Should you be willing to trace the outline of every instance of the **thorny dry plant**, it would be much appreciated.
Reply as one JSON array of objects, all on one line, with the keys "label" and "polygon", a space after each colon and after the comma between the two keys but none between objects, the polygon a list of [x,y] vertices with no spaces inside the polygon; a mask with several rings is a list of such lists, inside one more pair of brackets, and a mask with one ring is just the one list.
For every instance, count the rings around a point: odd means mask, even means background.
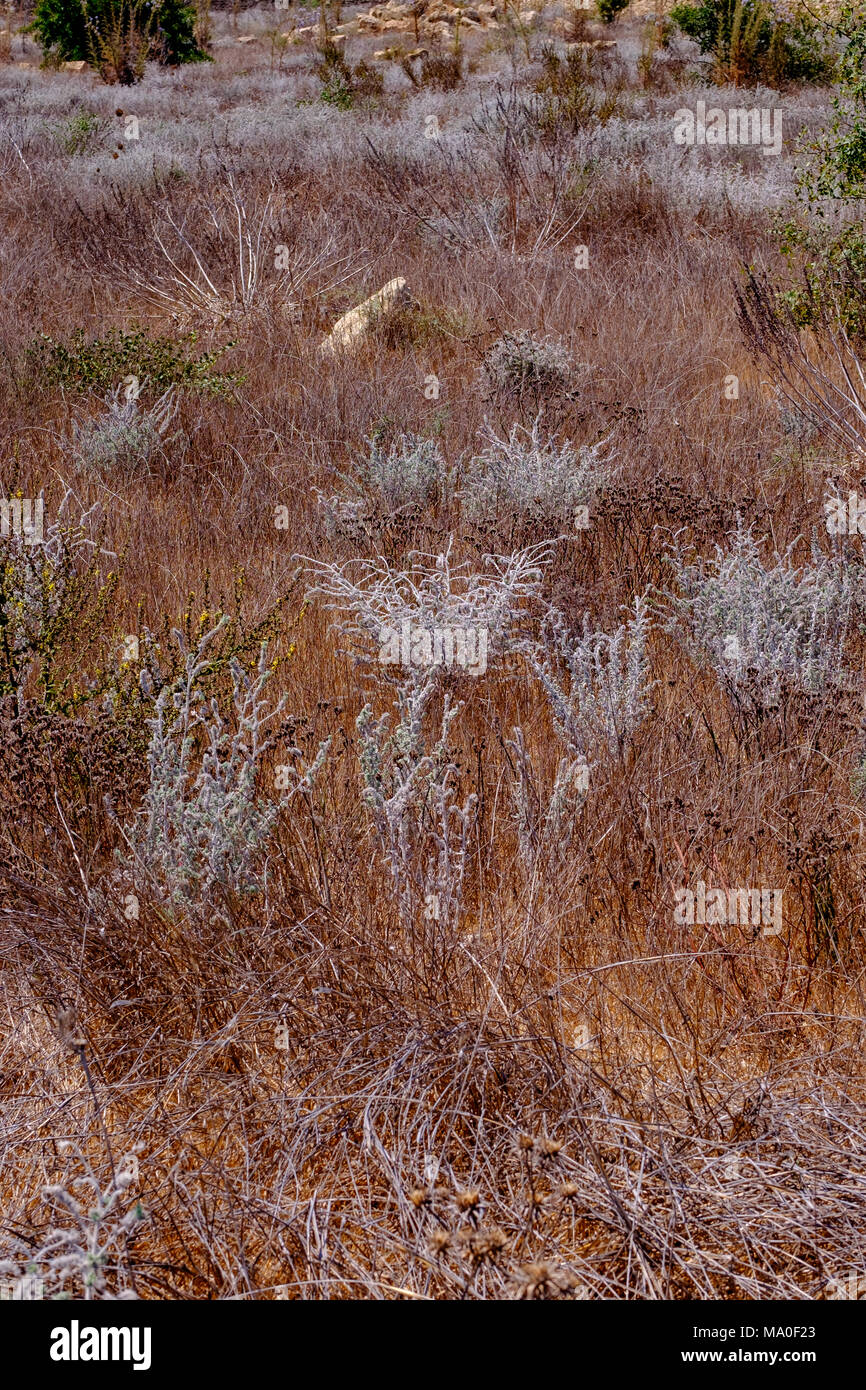
[{"label": "thorny dry plant", "polygon": [[[461,57],[414,84],[396,61],[364,97],[323,86],[313,51],[293,43],[276,70],[266,44],[235,44],[230,12],[214,9],[215,62],[190,74],[147,73],[134,92],[140,140],[122,139],[114,94],[80,75],[0,67],[0,404],[4,421],[0,587],[0,1283],[99,1298],[814,1300],[847,1296],[866,1281],[866,1098],[863,1086],[864,753],[859,532],[831,542],[823,528],[825,484],[860,493],[861,378],[842,341],[741,338],[734,289],[740,262],[777,263],[771,219],[794,187],[791,152],[673,147],[672,112],[700,96],[680,51],[658,47],[640,72],[641,21],[620,17],[615,52],[550,59],[561,39],[548,9],[533,28],[461,33]],[[326,361],[318,347],[339,317],[398,275],[413,295],[397,321]],[[783,925],[674,919],[675,893],[780,891]],[[830,94],[795,84],[778,95],[787,131],[825,122]],[[14,532],[14,501],[43,499],[44,536]],[[40,333],[65,346],[62,378],[39,365]],[[780,416],[775,392],[785,374],[808,429]],[[350,33],[353,72],[381,40]],[[128,411],[116,389],[132,373],[143,389]],[[755,349],[776,363],[766,395]]]}]

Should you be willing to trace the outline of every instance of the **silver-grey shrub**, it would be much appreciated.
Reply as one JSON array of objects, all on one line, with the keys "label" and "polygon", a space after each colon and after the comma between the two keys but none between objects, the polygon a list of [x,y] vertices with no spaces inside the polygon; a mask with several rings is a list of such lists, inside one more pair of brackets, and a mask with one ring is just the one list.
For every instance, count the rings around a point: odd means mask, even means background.
[{"label": "silver-grey shrub", "polygon": [[587,614],[582,633],[571,633],[562,614],[551,608],[543,622],[539,641],[527,645],[527,656],[542,686],[564,754],[558,761],[552,792],[543,816],[531,789],[532,772],[521,729],[516,728],[510,745],[517,773],[513,789],[521,851],[526,858],[543,843],[563,853],[573,837],[576,819],[584,803],[601,756],[623,757],[633,736],[649,712],[652,686],[649,676],[648,638],[652,626],[647,596],[638,596],[623,622],[610,634],[594,629]]},{"label": "silver-grey shrub", "polygon": [[[451,539],[445,551],[437,556],[410,551],[408,570],[396,570],[386,558],[354,559],[341,565],[312,559],[307,561],[312,579],[306,597],[322,599],[329,610],[338,614],[333,626],[344,639],[349,639],[351,654],[362,661],[371,661],[375,648],[381,649],[385,632],[400,632],[405,621],[413,632],[472,629],[485,632],[487,660],[494,659],[509,650],[517,650],[517,628],[528,602],[540,594],[544,568],[551,556],[551,547],[544,542],[503,556],[485,555],[486,572],[473,571],[467,562],[453,564]],[[414,665],[398,670],[410,681],[438,683],[443,665]],[[388,664],[377,666],[380,677],[393,674]]]},{"label": "silver-grey shrub", "polygon": [[405,507],[421,507],[441,494],[446,484],[448,469],[436,442],[412,433],[399,435],[386,450],[377,439],[369,441],[370,453],[359,469],[361,486],[391,514]]},{"label": "silver-grey shrub", "polygon": [[[99,1180],[85,1151],[66,1140],[57,1145],[59,1152],[72,1155],[80,1172],[63,1183],[43,1188],[43,1198],[55,1208],[56,1220],[45,1230],[38,1245],[28,1247],[11,1233],[0,1244],[0,1283],[7,1282],[17,1286],[12,1296],[27,1300],[29,1280],[37,1281],[35,1297],[54,1300],[134,1300],[137,1296],[128,1279],[126,1255],[129,1238],[146,1217],[142,1203],[130,1193],[137,1167],[137,1154],[126,1154],[106,1185]],[[109,1287],[109,1275],[115,1290]]]},{"label": "silver-grey shrub", "polygon": [[[357,720],[362,791],[404,921],[418,922],[422,904],[431,933],[455,926],[461,909],[475,799],[472,794],[461,804],[456,800],[457,769],[448,750],[449,730],[461,707],[445,688],[441,712],[432,728],[429,713],[452,668],[439,664],[377,664],[377,676],[396,691],[396,707],[376,714],[369,700]],[[400,632],[405,621],[414,632],[465,628],[484,629],[487,657],[494,660],[521,649],[521,623],[541,587],[550,549],[540,545],[505,556],[486,556],[487,573],[478,573],[465,564],[451,563],[451,543],[439,557],[412,552],[409,570],[394,570],[386,559],[357,560],[343,566],[311,560],[312,581],[307,598],[319,597],[335,615],[334,626],[358,665],[370,666],[386,632]]]},{"label": "silver-grey shrub", "polygon": [[604,452],[607,440],[576,447],[568,440],[560,442],[554,437],[543,437],[538,416],[529,429],[515,423],[507,437],[501,437],[487,424],[482,431],[486,446],[472,461],[466,484],[461,494],[465,514],[478,522],[491,522],[506,515],[552,526],[566,525],[572,531],[578,507],[591,505],[613,476],[612,455]]},{"label": "silver-grey shrub", "polygon": [[526,329],[515,334],[507,333],[495,342],[485,355],[482,365],[482,373],[490,392],[521,397],[528,393],[542,399],[546,395],[566,390],[571,380],[572,366],[569,354],[561,343],[549,339],[535,337]]},{"label": "silver-grey shrub", "polygon": [[771,563],[765,564],[753,532],[740,519],[726,546],[716,546],[713,558],[688,561],[678,552],[671,557],[676,579],[669,626],[684,635],[688,649],[697,660],[710,666],[725,689],[752,708],[766,710],[778,707],[783,687],[809,692],[822,692],[846,682],[845,648],[854,613],[862,598],[862,581],[840,556],[829,560],[813,542],[810,562],[797,567],[792,558],[793,545],[782,555],[774,551]]},{"label": "silver-grey shrub", "polygon": [[[249,676],[235,660],[230,666],[233,688],[233,717],[230,729],[214,698],[207,702],[201,691],[201,680],[209,666],[208,647],[228,620],[225,616],[201,638],[194,652],[188,650],[182,633],[173,633],[186,658],[180,680],[164,686],[155,699],[148,756],[149,783],[138,819],[128,832],[127,842],[135,860],[175,901],[201,899],[217,884],[250,891],[257,883],[256,867],[283,802],[257,797],[256,782],[266,744],[266,728],[282,712],[283,702],[269,708],[261,694],[271,674],[263,648],[256,676]],[[307,777],[315,775],[324,755],[324,747]],[[141,679],[146,694],[152,685],[146,670]]]},{"label": "silver-grey shrub", "polygon": [[166,442],[166,433],[177,409],[173,388],[169,388],[152,406],[144,406],[134,394],[124,395],[125,387],[121,384],[105,397],[106,412],[95,418],[75,421],[73,425],[73,451],[77,461],[90,470],[103,474],[114,472],[134,473],[146,470],[163,450]]},{"label": "silver-grey shrub", "polygon": [[611,634],[594,630],[587,614],[581,634],[571,632],[561,614],[552,609],[543,623],[541,641],[531,652],[531,661],[546,695],[558,735],[573,756],[586,761],[596,749],[622,755],[630,739],[648,713],[649,679],[648,640],[651,624],[647,597],[638,595],[624,622]]},{"label": "silver-grey shrub", "polygon": [[451,473],[435,441],[410,433],[402,433],[386,449],[378,439],[369,439],[369,454],[360,463],[356,475],[340,474],[342,479],[348,486],[348,492],[330,495],[317,493],[327,535],[353,536],[358,528],[376,520],[393,517],[402,511],[419,509],[431,502],[445,500],[450,492]]},{"label": "silver-grey shrub", "polygon": [[427,917],[442,929],[457,923],[462,905],[470,835],[477,798],[472,792],[460,806],[455,797],[459,773],[448,751],[449,730],[463,703],[452,704],[446,691],[438,733],[431,747],[424,730],[424,717],[434,685],[406,681],[397,689],[397,723],[385,712],[376,719],[368,703],[356,720],[363,799],[370,812],[384,861],[390,873],[393,888],[405,918],[409,921],[424,902]]}]

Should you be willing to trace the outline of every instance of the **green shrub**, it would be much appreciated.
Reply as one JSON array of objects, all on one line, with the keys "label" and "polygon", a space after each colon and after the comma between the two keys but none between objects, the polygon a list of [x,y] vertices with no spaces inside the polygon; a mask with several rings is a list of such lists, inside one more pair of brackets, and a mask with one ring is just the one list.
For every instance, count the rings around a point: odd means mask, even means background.
[{"label": "green shrub", "polygon": [[837,49],[826,28],[803,8],[794,9],[790,18],[779,18],[771,5],[761,0],[704,0],[701,4],[679,4],[672,9],[671,17],[683,33],[697,42],[702,52],[714,54],[717,81],[738,85],[744,82],[762,80],[772,83],[788,80],[823,82],[832,81],[837,61]]},{"label": "green shrub", "polygon": [[826,317],[843,328],[848,337],[861,349],[866,341],[866,233],[861,223],[855,221],[840,232],[829,232],[820,222],[812,223],[794,218],[777,226],[781,248],[792,267],[798,271],[796,284],[778,293],[779,303],[785,306],[798,328],[814,328]]},{"label": "green shrub", "polygon": [[822,199],[839,199],[846,203],[856,203],[866,197],[866,6],[846,4],[841,10],[838,22],[840,32],[845,36],[846,42],[838,64],[839,89],[833,101],[833,115],[829,129],[808,147],[814,159],[801,173],[798,180],[800,196],[815,209]]},{"label": "green shrub", "polygon": [[88,154],[98,145],[107,127],[108,123],[92,112],[81,111],[72,116],[61,126],[56,128],[56,136],[59,144],[65,154],[72,156]]},{"label": "green shrub", "polygon": [[629,0],[597,0],[597,6],[600,18],[606,24],[612,23],[622,11],[628,7]]},{"label": "green shrub", "polygon": [[[791,314],[796,327],[815,328],[823,319],[840,326],[861,351],[866,342],[866,233],[859,210],[866,195],[866,7],[846,5],[839,14],[839,26],[847,41],[839,61],[839,88],[833,102],[833,115],[828,129],[804,147],[811,157],[797,174],[797,189],[800,208],[796,215],[782,219],[777,227],[781,248],[795,271],[795,284],[779,293],[779,301]],[[830,206],[835,214],[829,222],[825,214]]]},{"label": "green shrub", "polygon": [[141,77],[148,57],[172,65],[206,60],[207,56],[195,40],[195,7],[180,0],[37,0],[32,28],[49,61],[88,61],[109,81],[117,81],[127,85]]},{"label": "green shrub", "polygon": [[541,72],[533,85],[539,100],[526,103],[524,109],[527,119],[546,137],[577,133],[581,129],[605,124],[616,115],[625,86],[624,78],[616,69],[598,72],[595,67],[598,60],[595,50],[575,49],[562,56],[551,46],[545,46],[540,52]]},{"label": "green shrub", "polygon": [[321,60],[316,68],[316,74],[324,85],[319,100],[343,110],[353,109],[357,98],[380,98],[384,89],[384,75],[363,61],[351,68],[333,43],[327,41],[321,50]]},{"label": "green shrub", "polygon": [[193,358],[187,355],[187,347],[196,344],[198,334],[194,331],[177,339],[170,336],[151,337],[143,328],[129,331],[113,329],[104,337],[86,341],[83,330],[78,330],[69,344],[60,343],[44,334],[31,346],[30,359],[45,384],[76,390],[104,389],[114,387],[126,377],[136,377],[143,390],[145,384],[161,392],[175,386],[216,395],[227,395],[244,380],[239,374],[218,375],[212,369],[216,361],[234,346],[233,342]]}]

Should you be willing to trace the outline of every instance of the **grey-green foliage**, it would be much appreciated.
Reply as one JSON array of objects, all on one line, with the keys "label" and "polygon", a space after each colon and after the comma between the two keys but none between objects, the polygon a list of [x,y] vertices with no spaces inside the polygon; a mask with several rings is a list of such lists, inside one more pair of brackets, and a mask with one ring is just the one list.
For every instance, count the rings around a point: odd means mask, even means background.
[{"label": "grey-green foliage", "polygon": [[392,884],[404,915],[410,920],[424,902],[426,917],[443,928],[456,922],[461,910],[471,831],[477,798],[472,792],[460,806],[455,795],[460,773],[448,751],[449,730],[463,703],[452,704],[446,691],[437,738],[430,748],[424,730],[424,716],[434,691],[432,682],[420,684],[406,681],[397,689],[398,718],[394,727],[389,713],[374,719],[371,705],[366,705],[357,719],[362,796],[369,809]]},{"label": "grey-green foliage", "polygon": [[146,470],[163,449],[166,442],[166,433],[176,411],[173,387],[168,389],[152,406],[144,406],[133,391],[126,396],[126,387],[120,385],[105,397],[106,412],[96,417],[75,421],[73,425],[73,450],[78,461],[86,467],[102,474],[117,471],[131,473]]},{"label": "grey-green foliage", "polygon": [[[266,745],[266,727],[282,712],[282,702],[270,709],[261,695],[271,673],[263,648],[256,676],[249,676],[235,660],[231,667],[233,686],[233,727],[229,727],[214,698],[206,702],[199,684],[208,667],[207,648],[228,618],[224,617],[201,638],[195,651],[188,651],[182,633],[173,633],[186,658],[182,678],[162,688],[155,700],[148,757],[149,783],[140,816],[127,837],[136,861],[163,886],[169,896],[178,901],[204,897],[217,883],[248,891],[256,885],[255,868],[278,815],[281,803],[256,796],[257,775]],[[147,671],[141,681],[146,694],[152,686]]]},{"label": "grey-green foliage", "polygon": [[[408,569],[396,570],[386,558],[348,560],[341,565],[310,558],[309,569],[312,579],[306,599],[321,598],[327,608],[339,615],[334,624],[343,639],[349,640],[355,658],[369,662],[378,647],[380,663],[386,660],[381,651],[389,633],[400,634],[405,624],[414,632],[471,630],[484,635],[484,667],[518,647],[518,629],[529,605],[538,597],[553,550],[546,541],[505,555],[486,555],[484,571],[473,570],[469,561],[452,562],[453,536],[439,556],[410,551]],[[421,662],[407,666],[378,665],[378,676],[421,685],[437,685],[454,666]]]},{"label": "grey-green foliage", "polygon": [[648,712],[649,680],[648,640],[651,624],[647,597],[638,595],[625,621],[611,634],[594,630],[587,614],[581,634],[571,632],[561,614],[552,609],[543,625],[541,642],[531,652],[531,661],[546,695],[558,735],[574,758],[585,760],[599,750],[621,754]]},{"label": "grey-green foliage", "polygon": [[[36,675],[46,705],[65,700],[70,680],[59,676],[57,656],[66,641],[71,643],[90,619],[95,591],[106,592],[98,571],[99,554],[112,555],[98,546],[98,502],[82,513],[72,490],[68,488],[51,521],[44,517],[45,500],[42,495],[23,504],[20,529],[12,525],[9,536],[0,535],[0,695],[21,694]],[[3,530],[14,522],[14,499],[5,499]]]},{"label": "grey-green foliage", "polygon": [[516,334],[507,333],[494,343],[483,359],[482,372],[491,391],[521,398],[527,394],[540,398],[567,389],[571,378],[572,364],[568,353],[562,344],[547,338],[537,338],[526,329]]},{"label": "grey-green foliage", "polygon": [[811,561],[798,567],[792,560],[793,545],[782,555],[774,551],[772,563],[765,565],[752,530],[740,519],[726,546],[716,546],[714,558],[687,562],[680,553],[672,557],[677,583],[670,626],[681,630],[694,657],[709,664],[725,687],[756,708],[767,709],[777,707],[783,687],[818,693],[845,681],[845,646],[854,613],[862,598],[862,579],[839,557],[827,559],[813,542]]},{"label": "grey-green foliage", "polygon": [[402,511],[419,509],[432,502],[446,499],[449,495],[451,474],[435,441],[410,433],[399,434],[386,448],[377,438],[369,440],[369,455],[360,462],[355,475],[340,474],[349,491],[328,496],[317,491],[326,531],[329,536],[352,535],[359,526],[395,516]]},{"label": "grey-green foliage", "polygon": [[389,511],[394,512],[406,507],[421,507],[442,493],[447,477],[446,464],[435,441],[410,433],[399,435],[386,450],[377,439],[369,440],[370,452],[359,471],[361,486]]},{"label": "grey-green foliage", "polygon": [[[458,674],[459,664],[378,664],[378,688],[385,679],[396,692],[397,718],[388,710],[376,716],[368,703],[357,719],[362,792],[405,920],[417,920],[421,903],[425,904],[422,920],[437,923],[440,930],[455,923],[460,912],[476,796],[457,801],[458,770],[448,748],[449,730],[460,708],[445,685]],[[414,632],[473,630],[484,634],[484,660],[477,674],[483,675],[488,665],[519,649],[521,620],[539,595],[551,551],[543,544],[502,556],[485,556],[486,572],[473,571],[468,562],[451,563],[452,540],[438,557],[411,552],[409,570],[394,570],[385,558],[353,561],[341,566],[317,560],[310,563],[313,580],[306,598],[319,597],[335,615],[334,625],[360,665],[367,664],[388,633],[400,633],[405,623]]]},{"label": "grey-green foliage", "polygon": [[639,595],[625,619],[612,634],[595,630],[585,615],[582,633],[572,633],[558,610],[549,609],[538,641],[527,644],[526,653],[546,695],[556,732],[565,750],[557,763],[552,791],[545,808],[540,802],[521,727],[517,726],[509,743],[516,773],[512,791],[521,856],[530,864],[542,846],[553,854],[564,855],[573,839],[577,819],[589,792],[601,756],[622,756],[649,711],[649,696],[653,685],[649,677],[648,640],[651,624],[647,597]]},{"label": "grey-green foliage", "polygon": [[508,437],[501,437],[487,424],[482,432],[487,446],[473,459],[466,485],[462,492],[464,512],[477,521],[491,521],[505,514],[530,521],[573,529],[577,507],[591,505],[613,475],[612,455],[604,453],[607,440],[576,447],[570,442],[542,436],[539,415],[530,429],[514,424]]},{"label": "grey-green foliage", "polygon": [[59,1152],[73,1155],[80,1173],[64,1182],[43,1189],[43,1196],[56,1212],[55,1221],[45,1230],[37,1247],[27,1246],[11,1233],[0,1245],[0,1282],[12,1285],[12,1299],[91,1300],[128,1300],[137,1298],[126,1273],[126,1247],[130,1236],[146,1216],[140,1201],[130,1193],[137,1170],[137,1154],[125,1154],[107,1185],[99,1181],[85,1152],[64,1140],[58,1146]]}]

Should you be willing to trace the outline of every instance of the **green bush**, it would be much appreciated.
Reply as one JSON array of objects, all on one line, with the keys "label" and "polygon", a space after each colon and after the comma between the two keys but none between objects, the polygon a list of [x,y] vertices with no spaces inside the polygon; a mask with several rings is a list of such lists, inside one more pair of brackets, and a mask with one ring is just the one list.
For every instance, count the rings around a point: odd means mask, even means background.
[{"label": "green bush", "polygon": [[321,59],[314,71],[323,84],[320,100],[341,110],[353,109],[357,98],[376,98],[381,96],[384,89],[384,75],[361,60],[353,70],[333,43],[327,40],[320,51]]},{"label": "green bush", "polygon": [[131,331],[112,330],[104,337],[86,341],[82,330],[77,331],[70,344],[59,343],[43,333],[30,350],[31,360],[44,383],[74,390],[102,390],[114,386],[128,376],[135,376],[141,384],[161,393],[173,386],[224,396],[244,380],[239,374],[219,375],[212,370],[215,362],[235,344],[230,342],[221,348],[193,357],[187,356],[187,345],[194,346],[198,336],[194,331],[179,340],[170,336],[152,337],[143,329],[136,328]]},{"label": "green bush", "polygon": [[606,24],[612,23],[622,11],[626,9],[630,0],[597,0],[597,6],[600,18]]},{"label": "green bush", "polygon": [[683,33],[697,42],[702,52],[714,54],[717,80],[738,85],[743,82],[763,80],[772,83],[788,80],[827,82],[833,79],[838,58],[836,46],[825,28],[803,8],[793,10],[790,18],[780,18],[772,7],[763,0],[704,0],[701,4],[679,4],[672,9],[671,17]]},{"label": "green bush", "polygon": [[98,145],[108,126],[108,122],[92,112],[79,111],[67,119],[62,125],[55,128],[55,135],[63,152],[71,156],[88,154]]},{"label": "green bush", "polygon": [[866,341],[866,234],[860,221],[851,223],[840,232],[830,232],[821,224],[793,218],[778,226],[781,247],[797,277],[796,283],[778,293],[779,303],[786,306],[797,328],[815,328],[826,318],[842,327],[849,338],[862,351]]},{"label": "green bush", "polygon": [[839,88],[833,102],[833,116],[829,127],[809,148],[814,158],[799,177],[799,191],[804,200],[819,213],[822,199],[838,199],[847,204],[860,203],[866,196],[866,6],[846,4],[840,12],[838,26],[846,41],[838,66]]},{"label": "green bush", "polygon": [[812,157],[797,175],[798,206],[779,219],[780,247],[789,260],[790,272],[784,280],[746,270],[745,285],[737,296],[741,326],[752,349],[769,370],[780,395],[814,426],[845,448],[863,453],[863,418],[866,411],[863,388],[866,353],[866,243],[862,213],[866,184],[866,5],[844,5],[835,24],[846,43],[838,63],[839,84],[828,129],[802,146]]},{"label": "green bush", "polygon": [[838,25],[847,42],[839,60],[839,88],[833,102],[833,115],[828,128],[804,147],[810,157],[797,174],[798,212],[781,220],[777,226],[781,248],[796,275],[794,284],[778,292],[779,302],[789,311],[797,328],[814,328],[825,320],[840,326],[861,352],[866,346],[866,235],[860,209],[866,196],[866,6],[845,5],[839,14]]},{"label": "green bush", "polygon": [[48,59],[62,62],[84,60],[96,67],[110,80],[129,83],[142,75],[144,63],[148,57],[173,65],[206,60],[207,56],[195,40],[195,8],[182,0],[37,0],[32,28]]}]

